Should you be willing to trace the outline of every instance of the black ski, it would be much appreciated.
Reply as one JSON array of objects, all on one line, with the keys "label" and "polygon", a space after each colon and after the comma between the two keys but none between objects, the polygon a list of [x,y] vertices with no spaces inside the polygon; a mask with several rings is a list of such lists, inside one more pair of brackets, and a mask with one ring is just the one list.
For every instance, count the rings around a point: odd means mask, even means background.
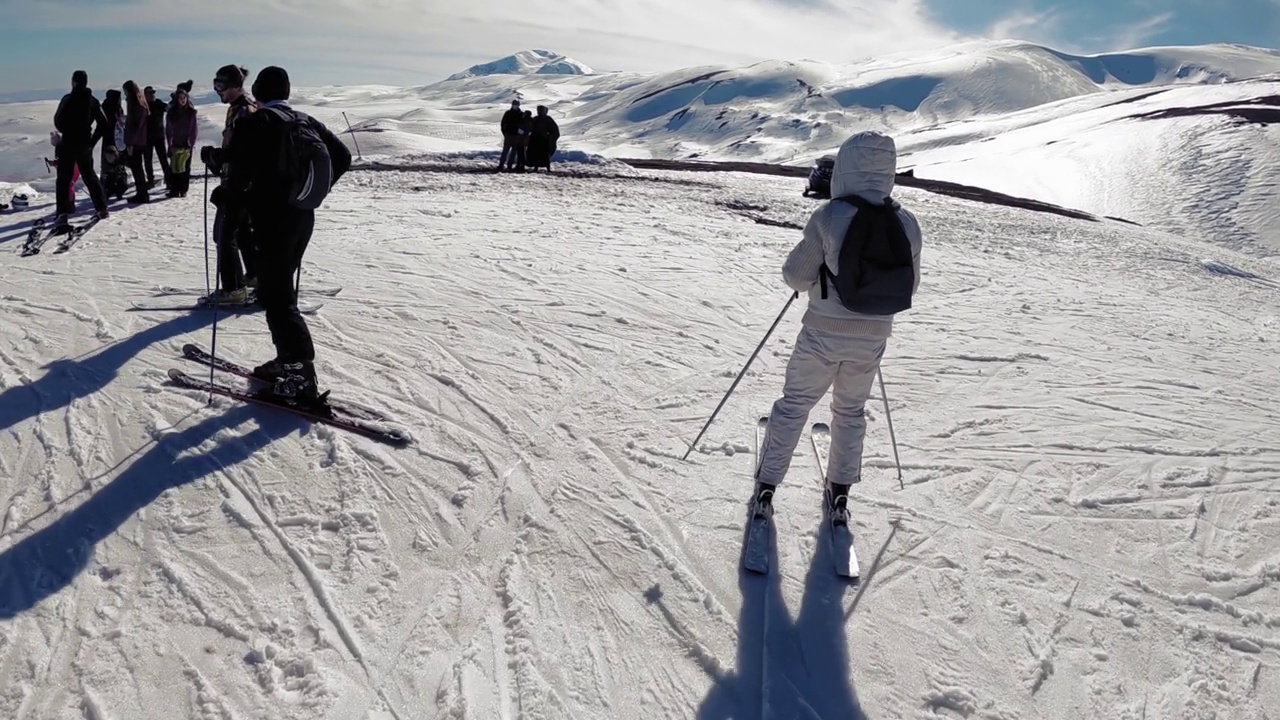
[{"label": "black ski", "polygon": [[836,573],[857,582],[860,577],[860,572],[846,506],[833,511],[831,506],[830,483],[825,479],[830,446],[830,427],[825,423],[814,423],[811,428],[811,441],[817,462],[819,474],[823,487],[823,511],[829,525],[829,541]]},{"label": "black ski", "polygon": [[101,220],[96,216],[86,222],[78,225],[72,226],[70,230],[64,237],[54,251],[55,254],[65,253],[69,250],[78,242],[81,237],[91,229]]},{"label": "black ski", "polygon": [[[212,367],[216,370],[228,373],[259,383],[268,383],[254,374],[252,368],[221,358],[216,358],[202,348],[192,343],[187,343],[182,348],[184,357],[207,367]],[[348,403],[329,399],[329,405],[346,414],[366,420],[387,422],[391,419],[380,412]]]},{"label": "black ski", "polygon": [[[171,286],[157,286],[155,289],[155,296],[188,295],[205,296],[206,289],[202,288],[182,288]],[[313,295],[331,297],[338,295],[343,289],[342,287],[329,287],[311,288],[304,286],[301,290],[301,294],[306,295]]]},{"label": "black ski", "polygon": [[33,224],[25,240],[20,253],[22,257],[38,254],[43,246],[54,233],[57,228],[52,229],[48,233],[44,233],[46,222],[46,218],[38,218]]},{"label": "black ski", "polygon": [[179,387],[213,393],[245,402],[260,404],[283,410],[314,422],[321,423],[397,447],[405,446],[412,442],[412,438],[407,431],[363,418],[353,417],[333,406],[315,408],[289,404],[282,400],[259,396],[241,389],[192,377],[181,370],[174,368],[168,371],[170,382]]},{"label": "black ski", "polygon": [[[216,310],[227,313],[245,313],[262,311],[262,307],[254,300],[243,303],[224,303],[220,304],[212,303],[205,304],[197,303],[161,303],[136,302],[131,303],[133,311],[171,311],[175,312],[194,311],[209,311]],[[303,314],[313,314],[321,308],[324,304],[298,303],[298,309]]]},{"label": "black ski", "polygon": [[765,416],[757,420],[755,434],[755,447],[752,500],[749,504],[748,516],[743,549],[743,567],[750,571],[763,574],[769,571],[769,547],[773,532],[773,506],[771,501],[763,504],[758,503],[754,488],[754,480],[761,460],[764,440],[767,433],[769,417]]}]

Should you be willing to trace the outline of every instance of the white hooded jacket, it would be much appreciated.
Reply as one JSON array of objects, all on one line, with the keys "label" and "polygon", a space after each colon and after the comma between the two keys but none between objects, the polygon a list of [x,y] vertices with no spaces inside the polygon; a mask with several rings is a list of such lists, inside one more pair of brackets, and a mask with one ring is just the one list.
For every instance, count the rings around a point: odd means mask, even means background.
[{"label": "white hooded jacket", "polygon": [[[801,322],[811,328],[840,335],[874,337],[890,337],[894,315],[871,315],[854,312],[843,307],[833,283],[828,283],[827,299],[821,298],[820,269],[823,264],[834,274],[839,266],[838,259],[845,235],[857,210],[854,205],[835,199],[855,195],[873,203],[883,203],[891,194],[894,187],[897,161],[896,144],[892,138],[873,130],[852,135],[842,144],[836,158],[831,181],[831,200],[824,203],[810,218],[804,230],[802,239],[791,251],[782,268],[784,280],[792,289],[809,294],[809,306]],[[916,217],[901,206],[897,212],[911,245],[915,280],[913,295],[919,284],[922,233]]]}]

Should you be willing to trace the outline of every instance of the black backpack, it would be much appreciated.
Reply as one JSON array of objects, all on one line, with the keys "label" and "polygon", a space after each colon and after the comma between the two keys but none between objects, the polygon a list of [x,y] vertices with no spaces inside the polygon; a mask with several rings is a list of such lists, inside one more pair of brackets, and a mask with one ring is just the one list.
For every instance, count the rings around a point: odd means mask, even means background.
[{"label": "black backpack", "polygon": [[913,254],[910,241],[898,213],[899,204],[890,197],[884,204],[874,204],[858,196],[849,196],[836,199],[856,206],[857,211],[851,222],[839,254],[837,272],[833,274],[824,262],[820,269],[821,297],[827,298],[828,277],[833,282],[842,305],[851,311],[874,315],[890,315],[910,308],[915,282]]},{"label": "black backpack", "polygon": [[320,207],[333,185],[333,168],[328,147],[314,127],[309,116],[295,111],[274,107],[266,107],[261,110],[271,111],[284,125],[279,162],[279,171],[288,188],[288,201],[295,209],[314,210]]}]

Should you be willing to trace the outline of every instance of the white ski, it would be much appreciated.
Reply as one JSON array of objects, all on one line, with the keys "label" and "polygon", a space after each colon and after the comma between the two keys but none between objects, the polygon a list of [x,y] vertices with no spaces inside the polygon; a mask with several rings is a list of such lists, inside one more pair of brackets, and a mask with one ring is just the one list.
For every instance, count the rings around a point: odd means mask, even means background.
[{"label": "white ski", "polygon": [[813,423],[811,430],[811,439],[823,488],[823,512],[829,523],[829,542],[837,574],[858,581],[860,572],[854,544],[854,537],[850,526],[847,508],[833,513],[831,509],[830,486],[826,479],[827,462],[830,448],[830,427],[825,423]]}]

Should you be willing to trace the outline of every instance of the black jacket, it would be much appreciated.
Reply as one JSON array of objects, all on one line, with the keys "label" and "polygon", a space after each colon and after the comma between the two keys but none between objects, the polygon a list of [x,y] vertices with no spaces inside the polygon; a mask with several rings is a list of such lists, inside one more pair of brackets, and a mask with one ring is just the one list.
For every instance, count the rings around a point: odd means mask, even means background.
[{"label": "black jacket", "polygon": [[523,112],[517,108],[513,108],[506,111],[502,118],[500,127],[502,135],[512,135],[516,134],[523,120]]},{"label": "black jacket", "polygon": [[61,151],[77,151],[90,150],[107,131],[107,122],[100,103],[88,87],[74,89],[63,97],[55,114],[54,123],[55,127],[62,136]]},{"label": "black jacket", "polygon": [[[226,154],[227,176],[224,184],[226,201],[252,210],[280,210],[288,205],[289,184],[281,169],[282,145],[288,128],[271,112],[257,111],[242,117],[235,124]],[[321,122],[305,114],[285,107],[289,111],[308,121],[326,145],[330,155],[334,183],[351,168],[352,155],[343,142]]]},{"label": "black jacket", "polygon": [[163,143],[165,138],[165,119],[167,107],[166,103],[157,98],[150,102],[148,121],[148,137],[151,142],[159,142]]},{"label": "black jacket", "polygon": [[555,120],[548,115],[534,116],[532,127],[532,139],[537,140],[546,140],[554,143],[560,136],[558,125]]}]

